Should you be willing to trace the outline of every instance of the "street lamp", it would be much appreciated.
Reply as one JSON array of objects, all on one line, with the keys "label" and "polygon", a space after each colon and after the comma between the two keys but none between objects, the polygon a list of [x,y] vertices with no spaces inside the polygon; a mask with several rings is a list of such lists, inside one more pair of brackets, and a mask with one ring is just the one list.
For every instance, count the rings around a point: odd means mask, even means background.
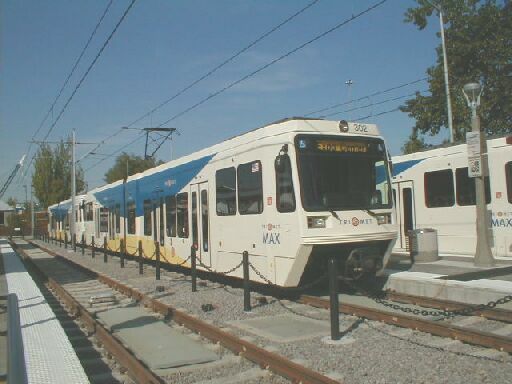
[{"label": "street lamp", "polygon": [[489,224],[489,218],[487,212],[485,192],[485,176],[488,175],[487,152],[487,145],[484,132],[480,128],[480,121],[477,112],[477,108],[480,104],[481,86],[479,83],[468,83],[462,89],[468,105],[471,109],[472,113],[471,121],[472,127],[472,131],[467,133],[468,161],[468,176],[473,177],[475,181],[476,207],[476,228],[477,242],[474,262],[476,266],[487,267],[493,266],[495,262],[491,252],[490,245],[488,228]]}]

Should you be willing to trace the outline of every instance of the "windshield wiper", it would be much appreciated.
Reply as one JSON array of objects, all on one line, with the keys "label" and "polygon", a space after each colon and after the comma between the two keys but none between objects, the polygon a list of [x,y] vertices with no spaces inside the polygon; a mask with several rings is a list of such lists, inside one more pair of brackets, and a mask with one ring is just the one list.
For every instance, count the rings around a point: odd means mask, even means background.
[{"label": "windshield wiper", "polygon": [[332,215],[334,217],[341,223],[341,220],[337,213],[333,210],[329,210],[329,211]]}]

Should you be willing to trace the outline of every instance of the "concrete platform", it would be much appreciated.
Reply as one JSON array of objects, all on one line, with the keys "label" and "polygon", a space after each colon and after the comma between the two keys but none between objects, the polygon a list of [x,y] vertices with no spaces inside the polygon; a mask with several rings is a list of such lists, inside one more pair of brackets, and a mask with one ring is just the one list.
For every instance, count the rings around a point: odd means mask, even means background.
[{"label": "concrete platform", "polygon": [[39,289],[26,270],[18,255],[14,252],[5,239],[0,239],[0,250],[3,260],[8,291],[17,295],[20,309],[20,318],[26,368],[29,383],[39,384],[54,383],[58,384],[79,383],[90,383],[62,327]]},{"label": "concrete platform", "polygon": [[[431,262],[411,264],[407,258],[394,256],[387,271],[387,281],[384,288],[394,292],[471,304],[484,304],[512,294],[512,260],[508,263],[502,261],[495,266],[489,268],[475,267],[472,259],[465,260],[461,257],[451,257]],[[512,310],[512,302],[498,307]]]},{"label": "concrete platform", "polygon": [[113,333],[117,337],[136,354],[138,358],[145,362],[151,369],[164,369],[194,364],[210,362],[218,359],[217,354],[207,349],[199,343],[184,335],[150,314],[138,306],[129,306],[122,308],[118,308],[98,313],[98,317]]}]

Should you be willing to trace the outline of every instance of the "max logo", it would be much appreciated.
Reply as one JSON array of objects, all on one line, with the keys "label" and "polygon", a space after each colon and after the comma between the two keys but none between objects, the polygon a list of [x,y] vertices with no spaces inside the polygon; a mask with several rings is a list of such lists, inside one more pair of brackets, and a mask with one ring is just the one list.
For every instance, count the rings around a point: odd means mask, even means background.
[{"label": "max logo", "polygon": [[491,219],[492,225],[494,227],[512,227],[512,219],[508,219],[501,218],[503,219]]},{"label": "max logo", "polygon": [[268,232],[263,234],[263,242],[264,244],[273,245],[280,244],[280,233]]}]

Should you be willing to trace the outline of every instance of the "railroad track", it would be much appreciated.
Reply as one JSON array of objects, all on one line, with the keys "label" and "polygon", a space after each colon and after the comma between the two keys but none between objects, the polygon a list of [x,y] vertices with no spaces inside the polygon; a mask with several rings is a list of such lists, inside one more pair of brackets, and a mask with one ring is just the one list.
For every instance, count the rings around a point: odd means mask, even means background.
[{"label": "railroad track", "polygon": [[[240,361],[232,358],[237,355],[252,363],[243,367],[246,371],[241,373],[241,378],[246,377],[249,381],[255,378],[254,364],[265,371],[269,371],[296,383],[326,383],[331,384],[339,382],[275,353],[266,350],[235,336],[184,312],[178,310],[154,298],[116,280],[80,265],[38,245],[33,245],[56,257],[54,263],[40,262],[32,258],[19,246],[13,244],[14,249],[21,254],[33,268],[38,270],[50,290],[58,296],[72,316],[80,320],[88,335],[94,335],[109,356],[113,356],[117,363],[120,374],[125,374],[138,383],[157,383],[182,381],[195,382],[193,377],[196,372],[193,368],[171,371],[161,376],[153,372],[130,351],[106,328],[98,320],[96,316],[98,312],[123,306],[133,302],[140,303],[162,317],[186,330],[186,334],[201,335],[193,338],[209,344],[212,349],[220,346],[231,353],[231,357],[225,357],[226,363],[238,364],[236,371],[240,370]],[[99,302],[100,306],[89,307],[91,292],[105,292],[109,290],[116,299],[111,302]],[[265,374],[257,373],[257,382],[267,383],[283,382]],[[206,367],[197,367],[199,372]],[[193,378],[184,379],[187,375]],[[57,305],[57,301],[49,299]],[[101,297],[108,297],[104,293]]]},{"label": "railroad track", "polygon": [[[502,329],[512,335],[512,327],[508,324],[512,322],[512,311],[493,308],[472,311],[471,316],[461,316],[445,317],[441,316],[429,318],[423,318],[385,309],[345,302],[341,300],[339,307],[340,313],[348,314],[401,327],[429,333],[433,335],[450,338],[474,345],[487,347],[512,354],[512,337],[504,335]],[[392,301],[420,306],[417,312],[430,313],[426,308],[444,311],[458,311],[466,309],[467,305],[451,302],[392,293],[388,293],[387,298]],[[319,308],[330,309],[330,303],[328,299],[309,295],[301,295],[299,302]],[[399,309],[399,305],[389,303],[389,307]]]}]

